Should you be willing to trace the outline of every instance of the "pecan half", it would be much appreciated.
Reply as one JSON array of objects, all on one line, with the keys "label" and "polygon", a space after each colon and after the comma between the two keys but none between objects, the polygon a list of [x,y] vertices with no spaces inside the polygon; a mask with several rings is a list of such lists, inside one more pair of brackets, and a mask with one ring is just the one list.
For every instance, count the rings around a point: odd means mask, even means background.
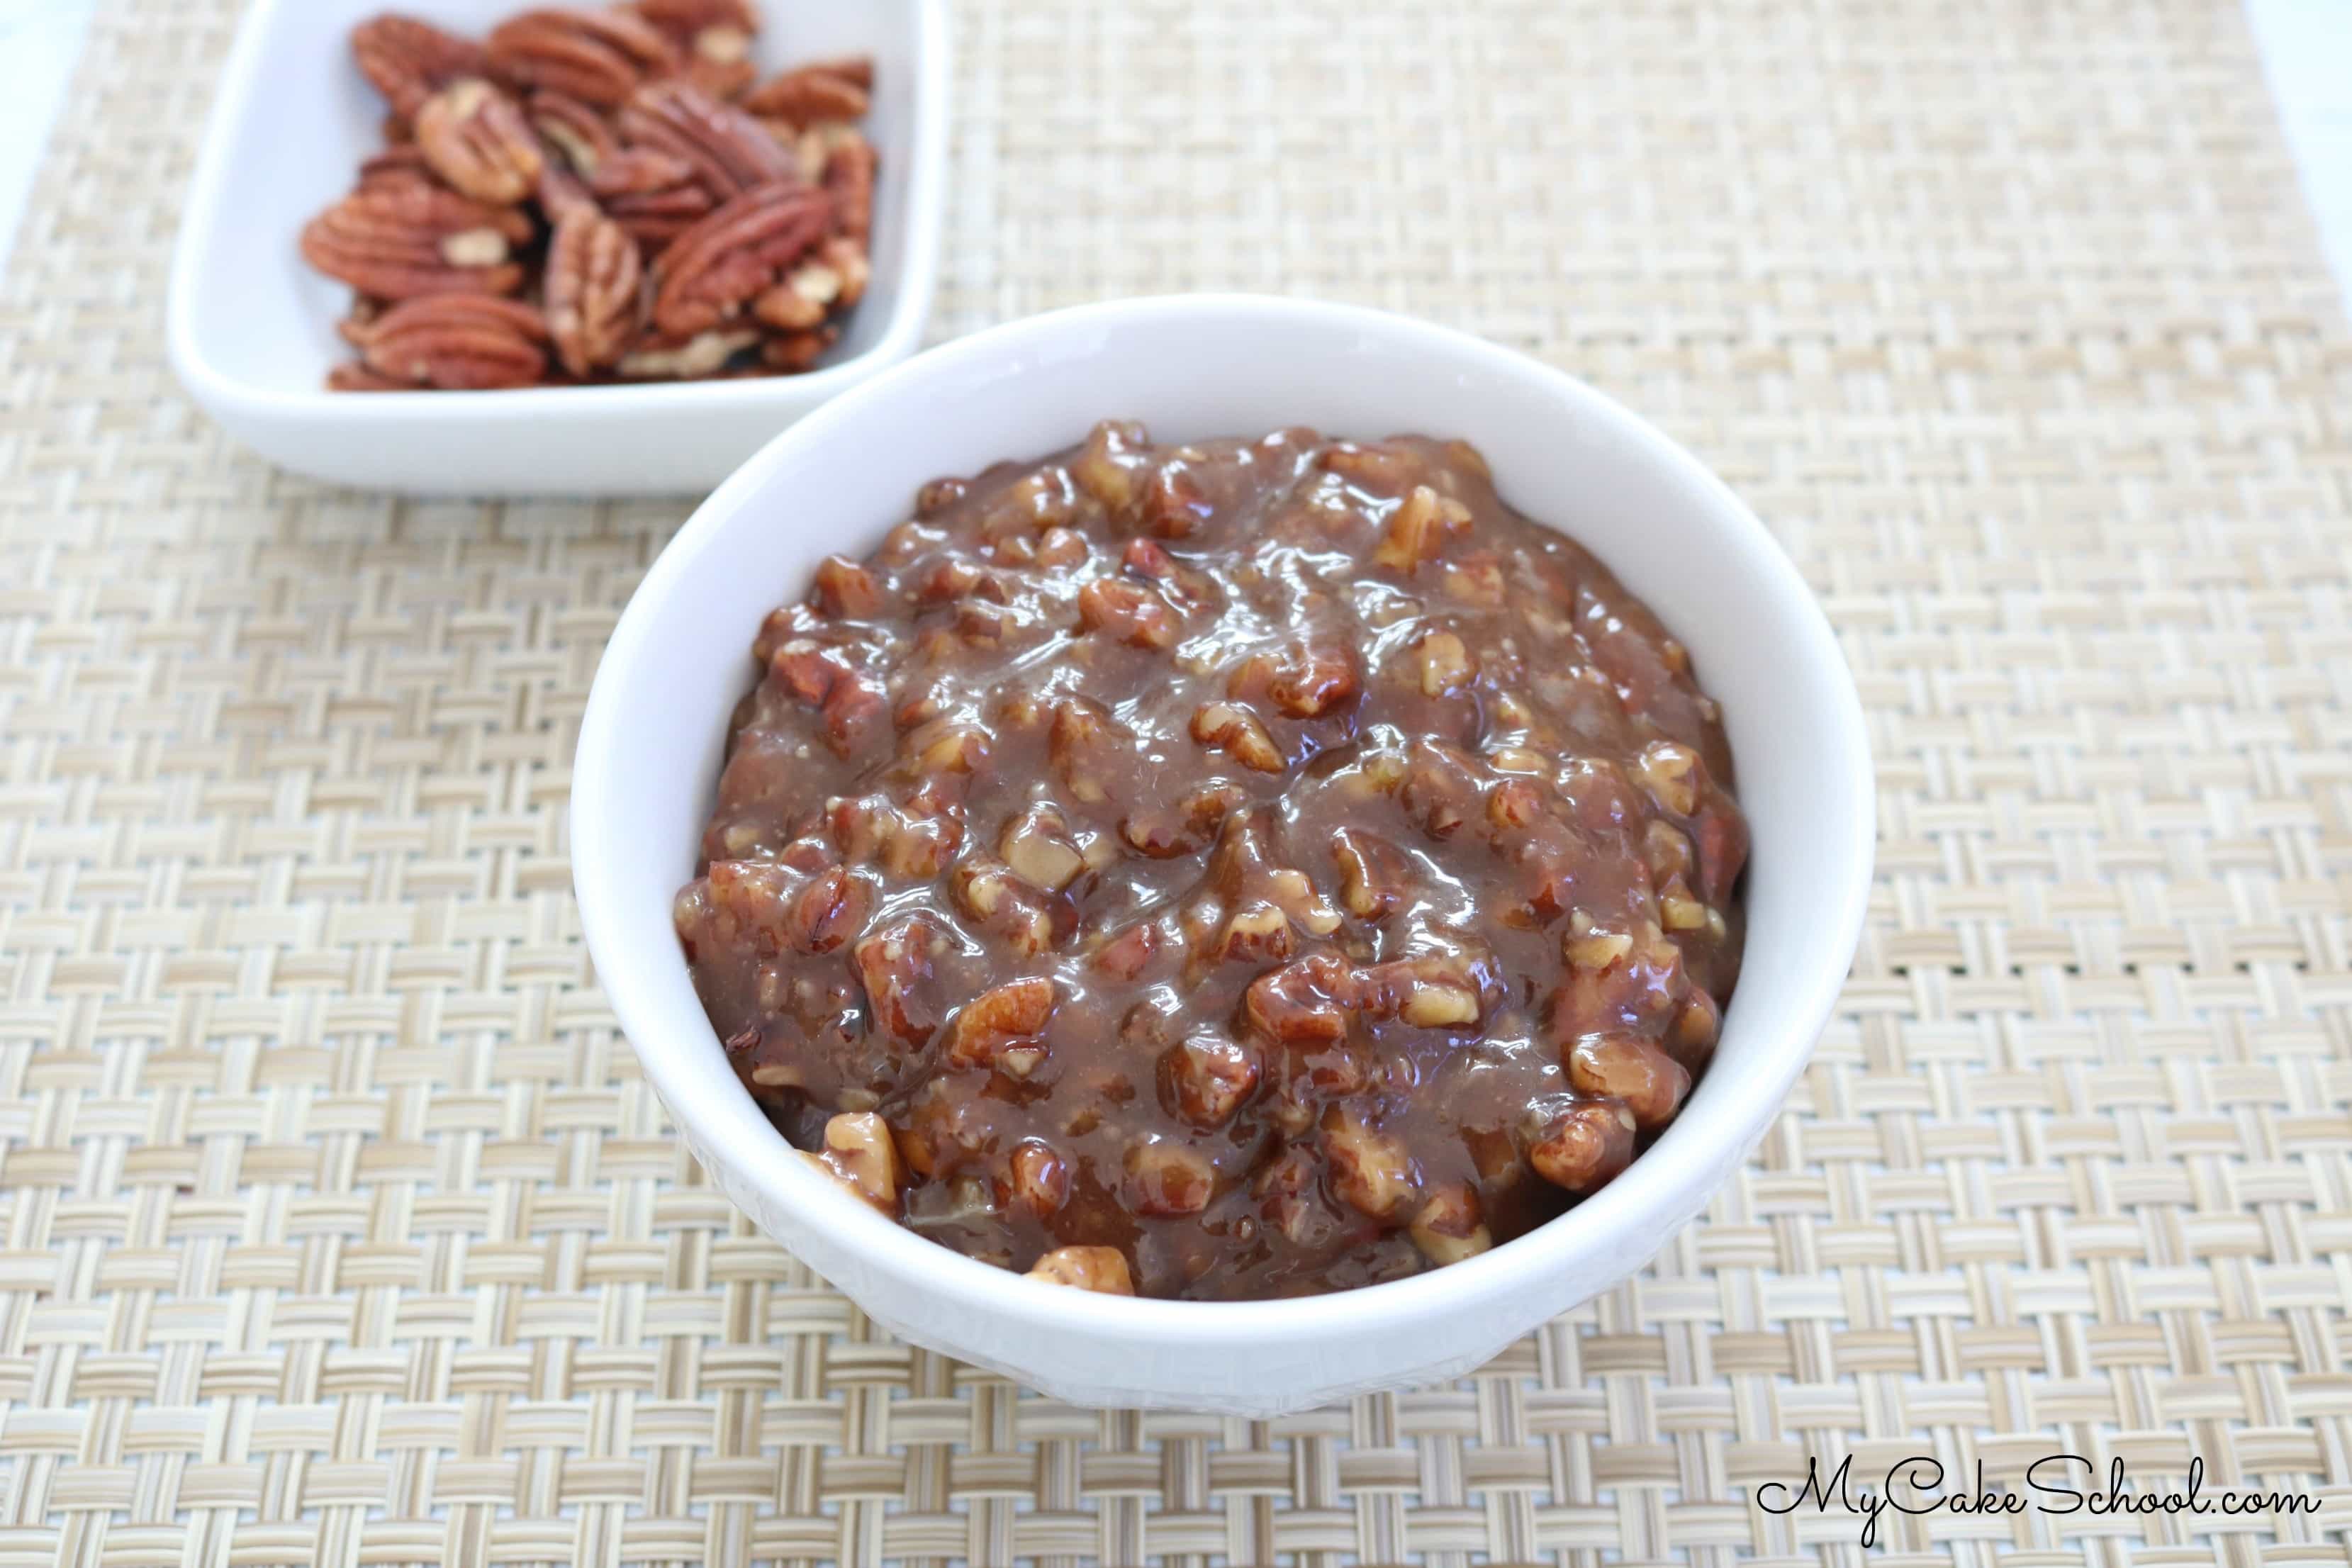
[{"label": "pecan half", "polygon": [[559,153],[542,142],[541,165],[533,194],[550,225],[558,224],[577,210],[601,211],[585,183],[571,171]]},{"label": "pecan half", "polygon": [[415,114],[415,146],[425,163],[447,184],[465,195],[493,205],[512,205],[530,195],[544,165],[539,139],[518,105],[483,79],[466,77],[427,98]]},{"label": "pecan half", "polygon": [[675,36],[691,38],[714,28],[730,30],[745,40],[759,31],[758,11],[748,0],[635,0],[631,8],[646,22]]},{"label": "pecan half", "polygon": [[745,110],[761,117],[783,121],[797,128],[825,121],[849,121],[863,118],[870,105],[872,62],[863,58],[813,62],[782,73],[745,93],[740,101]]},{"label": "pecan half", "polygon": [[363,186],[307,225],[300,239],[302,253],[313,267],[374,298],[396,300],[439,293],[509,294],[521,285],[523,269],[513,262],[513,249],[531,237],[531,222],[518,209],[491,207],[416,179]]},{"label": "pecan half", "polygon": [[702,40],[724,35],[706,32],[687,52],[686,62],[677,78],[717,100],[730,102],[740,97],[757,79],[757,68],[747,56],[732,58],[713,56]]},{"label": "pecan half", "polygon": [[680,338],[656,336],[638,341],[622,356],[615,368],[623,377],[637,380],[694,379],[719,374],[738,354],[760,342],[761,334],[754,328],[730,331],[712,330]]},{"label": "pecan half", "polygon": [[866,138],[853,132],[838,139],[826,154],[820,184],[833,198],[838,232],[864,245],[870,237],[874,189],[878,160],[875,149]]},{"label": "pecan half", "polygon": [[529,96],[525,108],[532,126],[562,153],[572,170],[584,179],[594,179],[604,161],[620,152],[620,142],[600,110],[567,94],[542,89]]},{"label": "pecan half", "polygon": [[646,84],[632,94],[616,119],[621,135],[633,145],[653,149],[688,163],[698,182],[721,202],[759,185],[797,179],[797,162],[751,117],[715,99],[684,80],[672,79]]},{"label": "pecan half", "polygon": [[644,79],[674,71],[680,63],[677,50],[658,29],[635,16],[617,10],[545,8],[520,13],[493,30],[488,39],[488,60],[499,74],[521,87],[556,90],[589,104],[617,107]]},{"label": "pecan half", "polygon": [[369,189],[388,186],[415,186],[434,187],[437,183],[421,150],[411,142],[384,148],[360,164],[357,188]]},{"label": "pecan half", "polygon": [[361,24],[351,34],[351,47],[359,68],[403,121],[413,118],[429,96],[457,79],[484,74],[488,60],[482,47],[421,20],[396,14],[383,14]]},{"label": "pecan half", "polygon": [[413,384],[381,374],[362,363],[347,361],[330,369],[325,384],[329,390],[341,392],[378,392],[413,390]]},{"label": "pecan half", "polygon": [[746,0],[637,0],[632,10],[669,37],[684,55],[684,79],[715,98],[736,98],[756,80],[757,71],[750,58],[751,42],[759,26],[755,8]]},{"label": "pecan half", "polygon": [[655,264],[657,285],[653,310],[654,323],[664,333],[684,336],[707,331],[738,315],[744,306],[775,283],[781,272],[823,238],[831,205],[822,192],[779,183],[747,191],[693,225],[668,246]]},{"label": "pecan half", "polygon": [[583,376],[616,363],[637,328],[642,266],[636,246],[618,225],[589,205],[568,213],[558,224],[550,244],[544,283],[547,326],[562,364],[574,375]]},{"label": "pecan half", "polygon": [[844,276],[818,255],[794,265],[780,283],[761,293],[752,303],[752,311],[760,320],[783,332],[803,331],[821,325],[843,293]]},{"label": "pecan half", "polygon": [[635,147],[619,150],[602,163],[588,184],[605,211],[648,252],[658,252],[718,205],[710,193],[696,180],[691,166],[684,161],[649,148]]},{"label": "pecan half", "polygon": [[366,365],[384,376],[418,385],[476,390],[524,386],[538,381],[545,370],[546,324],[534,308],[516,300],[464,295],[441,295],[404,300],[362,329]]},{"label": "pecan half", "polygon": [[839,328],[829,324],[822,327],[782,333],[768,338],[762,345],[761,363],[770,370],[785,374],[796,374],[808,371],[840,337]]}]

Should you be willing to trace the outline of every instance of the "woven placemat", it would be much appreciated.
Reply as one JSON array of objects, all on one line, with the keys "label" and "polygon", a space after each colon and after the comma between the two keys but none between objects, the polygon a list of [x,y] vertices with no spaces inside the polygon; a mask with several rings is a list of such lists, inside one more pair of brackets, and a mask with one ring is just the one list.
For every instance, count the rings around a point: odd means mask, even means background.
[{"label": "woven placemat", "polygon": [[588,972],[570,897],[562,811],[578,715],[604,636],[684,505],[412,504],[296,481],[237,451],[178,395],[159,349],[168,243],[235,9],[228,0],[119,0],[100,16],[0,300],[0,1564],[1066,1562],[1860,1562],[1854,1516],[1757,1507],[1755,1489],[1852,1454],[1857,1479],[1913,1453],[2009,1477],[2054,1451],[2126,1460],[2136,1488],[2259,1487],[2324,1500],[2315,1515],[1887,1519],[1885,1563],[2341,1564],[2352,1466],[2352,353],[2234,5],[1578,0],[966,5],[939,336],[1076,300],[1207,285],[1307,291],[1415,310],[1590,375],[1673,428],[1756,502],[1822,595],[1862,681],[1884,786],[1880,883],[1852,985],[1786,1115],[1745,1173],[1647,1271],[1458,1384],[1267,1423],[1074,1411],[883,1336],[733,1213],[679,1153]]}]

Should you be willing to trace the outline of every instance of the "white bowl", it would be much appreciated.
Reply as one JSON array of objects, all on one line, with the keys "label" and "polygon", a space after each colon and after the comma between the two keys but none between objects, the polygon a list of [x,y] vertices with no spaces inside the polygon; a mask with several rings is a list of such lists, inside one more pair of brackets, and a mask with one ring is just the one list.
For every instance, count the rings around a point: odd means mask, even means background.
[{"label": "white bowl", "polygon": [[[1693,458],[1643,421],[1567,374],[1473,338],[1371,310],[1285,300],[1198,295],[1084,307],[1010,324],[933,350],[828,405],[772,442],[703,504],[655,564],[619,623],[592,688],[574,770],[571,844],[585,933],[605,993],[688,1146],[750,1216],[894,1332],[1082,1404],[1181,1407],[1255,1415],[1465,1373],[1528,1329],[1641,1268],[1745,1157],[1767,1128],[1826,1019],[1854,951],[1870,883],[1873,781],[1858,697],[1828,626],[1803,582],[1758,520]],[[1306,424],[1336,435],[1426,433],[1468,437],[1487,458],[1508,502],[1591,546],[1690,648],[1702,682],[1720,700],[1753,836],[1747,956],[1712,1064],[1675,1123],[1612,1184],[1547,1226],[1463,1263],[1347,1294],[1236,1304],[1127,1300],[1045,1285],[950,1252],[872,1213],[793,1156],[737,1081],[698,1001],[670,921],[674,892],[692,877],[731,709],[753,679],[747,648],[766,610],[802,593],[824,552],[871,549],[926,480],[1073,445],[1102,416],[1139,417],[1163,442]]]},{"label": "white bowl", "polygon": [[[256,0],[239,29],[199,154],[169,280],[167,337],[171,363],[187,393],[234,436],[281,466],[331,481],[425,493],[655,493],[708,489],[792,421],[914,351],[931,307],[944,178],[949,58],[945,0],[768,0],[756,53],[763,71],[807,58],[865,53],[877,61],[875,102],[866,128],[880,153],[869,289],[823,365],[803,375],[698,383],[478,392],[329,394],[322,378],[351,353],[333,331],[348,306],[349,288],[311,270],[297,249],[301,226],[352,188],[360,161],[380,148],[383,102],[353,65],[347,41],[352,25],[385,8],[385,0]],[[394,7],[478,37],[530,0],[394,0]]]}]

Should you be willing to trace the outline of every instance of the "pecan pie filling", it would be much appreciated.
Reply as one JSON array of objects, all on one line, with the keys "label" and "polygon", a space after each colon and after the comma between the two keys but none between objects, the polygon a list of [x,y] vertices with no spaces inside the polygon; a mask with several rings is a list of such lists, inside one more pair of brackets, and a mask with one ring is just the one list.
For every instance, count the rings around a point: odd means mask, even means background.
[{"label": "pecan pie filling", "polygon": [[1722,727],[1680,644],[1583,549],[1508,510],[1471,447],[1415,437],[1358,444],[1305,431],[1156,447],[1136,425],[1103,424],[1080,448],[931,485],[871,559],[827,558],[806,600],[772,613],[753,645],[761,679],[737,710],[698,876],[675,911],[698,993],[741,1079],[785,1137],[856,1194],[917,1232],[966,1254],[1066,1285],[1179,1299],[1254,1299],[1355,1288],[1462,1259],[1535,1228],[1613,1178],[1676,1113],[1713,1048],[1743,947],[1738,886],[1748,845]]}]

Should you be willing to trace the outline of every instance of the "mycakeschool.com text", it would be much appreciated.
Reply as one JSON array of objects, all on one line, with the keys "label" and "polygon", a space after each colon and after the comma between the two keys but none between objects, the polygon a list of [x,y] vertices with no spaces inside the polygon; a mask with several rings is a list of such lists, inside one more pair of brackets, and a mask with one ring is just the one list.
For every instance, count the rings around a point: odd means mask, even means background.
[{"label": "mycakeschool.com text", "polygon": [[2290,1491],[2209,1489],[2202,1458],[2192,1458],[2184,1476],[2145,1486],[2131,1483],[2124,1459],[2116,1456],[2104,1467],[2083,1454],[2055,1453],[2032,1461],[2018,1483],[1989,1483],[1979,1460],[1968,1485],[1957,1485],[1942,1461],[1926,1455],[1909,1456],[1892,1463],[1874,1485],[1868,1476],[1856,1479],[1850,1454],[1825,1472],[1820,1458],[1810,1459],[1801,1481],[1759,1483],[1754,1490],[1754,1503],[1770,1515],[1787,1515],[1808,1507],[1819,1512],[1843,1511],[1858,1519],[1860,1544],[1866,1548],[1880,1544],[1886,1516],[2039,1514],[2087,1520],[2155,1515],[2232,1517],[2272,1515],[2283,1517],[2316,1512],[2319,1498]]}]

